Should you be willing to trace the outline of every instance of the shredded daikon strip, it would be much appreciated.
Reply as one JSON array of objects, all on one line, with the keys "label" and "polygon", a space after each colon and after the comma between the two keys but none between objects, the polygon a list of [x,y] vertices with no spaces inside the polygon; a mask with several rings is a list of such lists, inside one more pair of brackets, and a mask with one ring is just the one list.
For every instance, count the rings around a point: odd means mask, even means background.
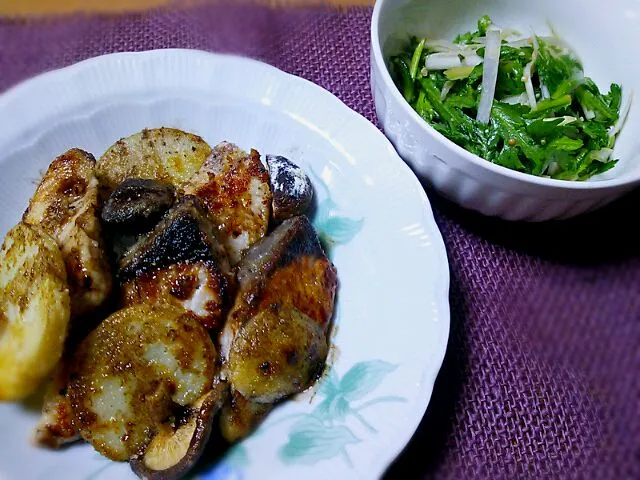
[{"label": "shredded daikon strip", "polygon": [[483,44],[478,43],[476,44],[458,44],[445,40],[434,40],[427,39],[425,42],[425,47],[426,47],[433,51],[443,53],[443,52],[469,54],[475,54],[479,48],[483,48]]},{"label": "shredded daikon strip", "polygon": [[507,42],[506,45],[513,48],[518,48],[527,47],[531,46],[532,43],[531,38],[522,38],[513,40]]},{"label": "shredded daikon strip", "polygon": [[608,148],[604,148],[599,150],[595,151],[589,153],[589,158],[597,160],[601,162],[605,163],[609,161],[613,153],[613,149]]},{"label": "shredded daikon strip", "polygon": [[525,88],[528,99],[529,105],[531,109],[535,109],[537,105],[537,102],[535,97],[535,93],[532,81],[532,72],[538,57],[538,44],[534,36],[532,40],[534,51],[533,49],[532,57],[531,61],[525,66],[522,80],[525,84]]},{"label": "shredded daikon strip", "polygon": [[[518,42],[524,39],[516,38],[521,36],[521,34],[518,30],[507,28],[502,28],[501,31],[501,40],[503,40],[509,44],[512,42]],[[479,37],[474,39],[478,44],[485,45],[486,43],[486,37]]]},{"label": "shredded daikon strip", "polygon": [[483,58],[475,54],[460,58],[461,55],[456,53],[435,53],[427,56],[425,62],[425,68],[429,70],[446,70],[457,67],[464,66],[471,66],[473,67],[483,62]]},{"label": "shredded daikon strip", "polygon": [[482,89],[476,119],[479,123],[488,124],[494,99],[499,63],[501,47],[501,42],[500,29],[492,25],[488,29],[483,68]]},{"label": "shredded daikon strip", "polygon": [[443,86],[440,97],[440,99],[444,101],[446,97],[451,89],[453,87],[454,83],[453,81],[446,81]]},{"label": "shredded daikon strip", "polygon": [[528,98],[525,92],[524,94],[515,95],[501,99],[500,102],[509,104],[514,105],[520,104],[524,105],[528,104]]},{"label": "shredded daikon strip", "polygon": [[549,99],[550,97],[550,93],[546,85],[543,84],[541,79],[539,80],[540,84],[541,94],[543,99]]}]

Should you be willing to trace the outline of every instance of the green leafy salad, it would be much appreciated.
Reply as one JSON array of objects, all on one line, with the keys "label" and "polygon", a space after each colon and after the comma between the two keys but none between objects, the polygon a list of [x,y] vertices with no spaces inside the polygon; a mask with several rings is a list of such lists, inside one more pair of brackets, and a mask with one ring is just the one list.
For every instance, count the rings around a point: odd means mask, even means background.
[{"label": "green leafy salad", "polygon": [[438,131],[463,148],[487,160],[511,169],[535,175],[567,180],[583,180],[612,168],[618,161],[612,157],[614,143],[623,125],[631,100],[629,96],[621,113],[622,90],[619,84],[612,84],[607,93],[602,93],[594,82],[584,75],[582,65],[563,40],[556,36],[536,36],[524,37],[514,30],[497,28],[488,16],[479,19],[476,31],[459,35],[454,41],[413,38],[406,49],[390,59],[391,74],[405,98],[421,117]]}]

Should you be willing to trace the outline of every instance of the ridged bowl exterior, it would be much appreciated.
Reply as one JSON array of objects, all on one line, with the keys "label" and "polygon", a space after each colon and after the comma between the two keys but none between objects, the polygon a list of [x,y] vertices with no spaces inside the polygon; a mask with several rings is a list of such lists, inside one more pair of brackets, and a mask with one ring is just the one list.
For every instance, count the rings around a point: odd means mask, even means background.
[{"label": "ridged bowl exterior", "polygon": [[372,24],[371,69],[371,86],[378,119],[386,135],[391,141],[399,154],[424,181],[442,195],[464,207],[489,216],[495,216],[510,220],[539,221],[568,218],[597,209],[629,192],[639,183],[640,171],[636,168],[632,175],[625,175],[624,182],[619,179],[583,182],[573,182],[539,178],[509,170],[476,157],[447,139],[428,125],[403,98],[391,79],[386,66],[381,46],[384,40],[379,33],[379,25],[384,24],[387,31],[401,32],[405,25],[392,25],[383,16],[398,4],[402,6],[413,2],[383,0],[376,3]]}]

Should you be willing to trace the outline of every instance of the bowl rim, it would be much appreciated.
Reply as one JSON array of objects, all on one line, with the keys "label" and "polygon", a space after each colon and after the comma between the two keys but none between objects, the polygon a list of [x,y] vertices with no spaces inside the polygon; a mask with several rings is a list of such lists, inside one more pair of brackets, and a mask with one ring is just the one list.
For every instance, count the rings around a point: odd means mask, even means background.
[{"label": "bowl rim", "polygon": [[[556,190],[568,190],[583,191],[608,190],[623,187],[627,187],[640,183],[640,168],[635,172],[619,177],[594,181],[577,181],[548,178],[517,171],[491,162],[466,150],[436,130],[418,114],[404,98],[392,79],[382,52],[379,34],[379,27],[382,7],[388,0],[376,0],[371,19],[370,37],[371,45],[371,58],[380,70],[385,87],[404,111],[419,125],[422,130],[444,146],[478,168],[483,169],[496,175],[506,177],[515,182],[524,182],[529,184]],[[452,168],[457,168],[444,159],[441,160]]]}]

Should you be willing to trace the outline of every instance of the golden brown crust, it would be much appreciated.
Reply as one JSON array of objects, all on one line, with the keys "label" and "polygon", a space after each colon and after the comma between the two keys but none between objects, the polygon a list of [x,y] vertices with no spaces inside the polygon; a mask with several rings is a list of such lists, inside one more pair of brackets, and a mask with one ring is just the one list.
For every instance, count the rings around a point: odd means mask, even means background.
[{"label": "golden brown crust", "polygon": [[105,251],[98,214],[99,202],[97,180],[95,176],[95,159],[91,154],[79,149],[72,149],[56,158],[50,165],[32,198],[23,218],[25,223],[39,226],[55,239],[64,257],[71,295],[73,316],[84,314],[101,305],[109,296],[112,286],[110,268]]},{"label": "golden brown crust", "polygon": [[228,379],[235,389],[247,399],[263,403],[271,403],[307,389],[322,373],[328,352],[328,340],[323,327],[303,313],[288,304],[274,304],[261,310],[247,321],[236,336],[227,365]]},{"label": "golden brown crust", "polygon": [[287,266],[277,269],[265,284],[257,310],[263,310],[272,305],[291,305],[312,319],[320,326],[326,326],[330,320],[334,309],[334,301],[337,284],[337,276],[335,268],[328,259],[309,256],[302,256],[294,260]]},{"label": "golden brown crust", "polygon": [[0,252],[0,309],[3,313],[0,320],[0,401],[22,399],[34,391],[39,384],[53,369],[61,357],[70,319],[70,301],[63,258],[54,240],[40,228],[20,223],[7,233]]},{"label": "golden brown crust", "polygon": [[104,455],[114,460],[122,461],[142,452],[160,425],[169,415],[174,405],[190,405],[210,388],[214,377],[216,352],[207,332],[201,325],[176,307],[141,304],[118,311],[100,324],[80,345],[72,361],[68,395],[82,436]]},{"label": "golden brown crust", "polygon": [[47,385],[45,393],[41,419],[36,429],[34,440],[38,445],[56,449],[80,439],[80,433],[75,424],[75,417],[66,393],[68,385],[68,361],[62,358]]},{"label": "golden brown crust", "polygon": [[183,308],[206,328],[210,330],[217,330],[222,327],[228,307],[229,295],[231,291],[228,279],[221,274],[215,262],[210,260],[191,262],[185,262],[172,265],[164,269],[143,273],[122,286],[122,303],[126,306],[142,303],[169,304]]},{"label": "golden brown crust", "polygon": [[269,223],[272,196],[268,172],[262,164],[259,153],[253,150],[248,154],[234,145],[224,142],[214,148],[212,154],[201,168],[183,187],[183,193],[193,195],[199,198],[207,208],[213,221],[217,225],[220,239],[226,248],[232,264],[237,263],[248,248],[266,235]]}]

